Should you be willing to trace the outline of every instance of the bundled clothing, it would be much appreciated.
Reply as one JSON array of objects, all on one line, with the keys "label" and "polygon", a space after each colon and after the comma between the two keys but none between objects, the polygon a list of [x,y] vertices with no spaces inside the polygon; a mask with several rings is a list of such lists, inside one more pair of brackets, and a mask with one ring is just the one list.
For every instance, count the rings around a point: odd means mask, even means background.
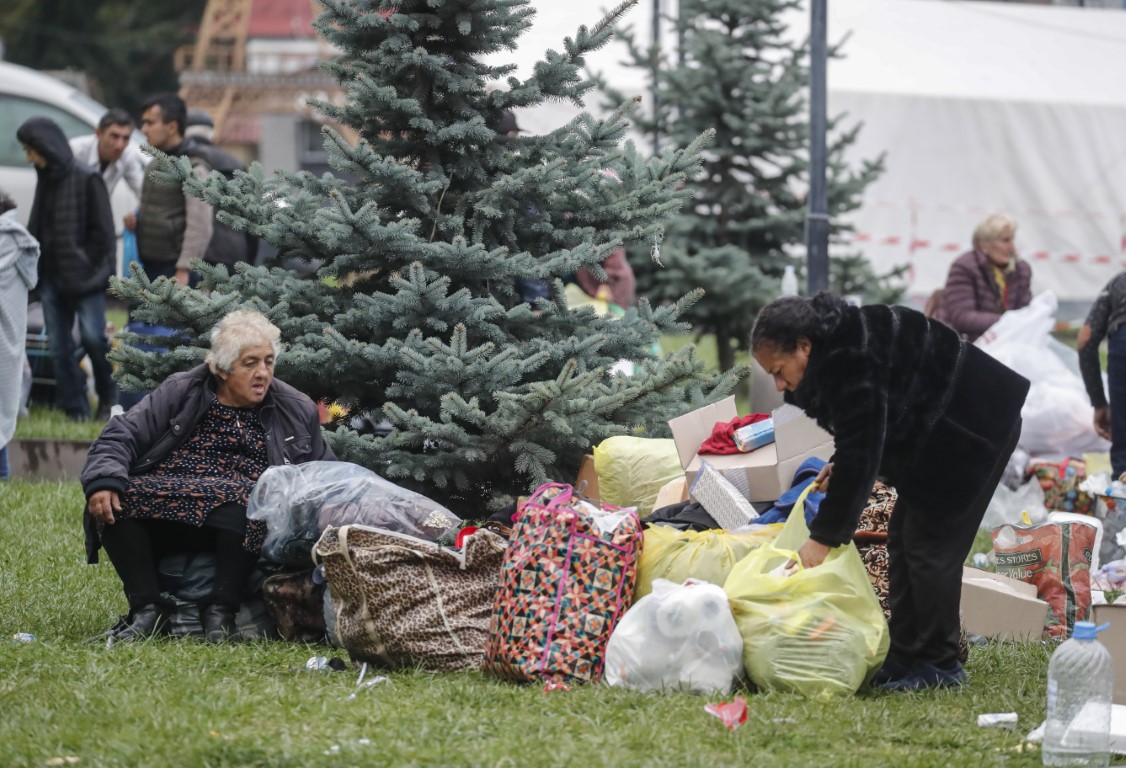
[{"label": "bundled clothing", "polygon": [[786,391],[785,400],[800,407],[835,437],[832,480],[809,531],[812,539],[827,546],[839,546],[852,540],[878,475],[900,493],[888,534],[892,657],[944,667],[957,663],[961,566],[972,545],[976,531],[1020,433],[1020,415],[1030,382],[964,340],[948,327],[906,307],[873,306],[851,307],[835,297],[822,295],[811,300],[819,322],[802,379],[794,391]]},{"label": "bundled clothing", "polygon": [[699,448],[698,453],[709,455],[728,455],[742,453],[734,440],[734,432],[741,428],[771,418],[770,414],[749,414],[734,419],[729,422],[716,422],[711,436],[706,439]]},{"label": "bundled clothing", "polygon": [[1003,268],[996,266],[981,250],[975,249],[961,255],[951,264],[937,317],[970,341],[974,341],[1000,318],[1005,311],[1022,308],[1031,302],[1031,268],[1028,263],[1020,260],[1014,255],[1009,267]]},{"label": "bundled clothing", "polygon": [[37,265],[40,257],[39,244],[19,222],[16,210],[12,209],[0,215],[0,380],[7,384],[0,388],[0,449],[6,447],[14,434],[22,393],[18,383],[22,380],[25,357],[28,293],[37,283]]}]

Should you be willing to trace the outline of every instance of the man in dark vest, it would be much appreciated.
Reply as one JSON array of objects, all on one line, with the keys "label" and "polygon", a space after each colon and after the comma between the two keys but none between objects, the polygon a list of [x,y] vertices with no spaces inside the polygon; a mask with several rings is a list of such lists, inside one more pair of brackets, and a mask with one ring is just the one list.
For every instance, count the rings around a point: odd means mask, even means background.
[{"label": "man in dark vest", "polygon": [[[228,179],[233,179],[235,171],[247,171],[246,165],[238,158],[213,143],[214,124],[210,115],[203,110],[189,109],[187,115],[184,146],[189,157],[199,157],[212,169],[219,172]],[[216,218],[213,222],[212,237],[203,260],[209,264],[224,264],[233,272],[233,266],[239,262],[254,264],[258,248],[258,240],[248,233],[239,231]]]},{"label": "man in dark vest", "polygon": [[[175,278],[177,282],[187,286],[192,261],[204,258],[212,237],[213,225],[213,210],[207,203],[184,193],[180,186],[159,182],[154,177],[155,163],[149,163],[143,183],[136,231],[140,262],[150,280],[162,276]],[[177,94],[167,93],[149,97],[142,105],[141,129],[150,145],[172,156],[189,155],[194,173],[202,180],[212,170],[203,156],[189,152],[190,146],[184,137],[187,114],[185,102]]]},{"label": "man in dark vest", "polygon": [[32,117],[17,129],[17,137],[39,175],[27,230],[39,241],[41,252],[38,268],[38,287],[48,338],[48,349],[57,381],[56,404],[74,421],[89,418],[86,378],[78,364],[77,347],[72,334],[77,317],[81,344],[92,364],[98,400],[97,418],[106,419],[118,396],[107,354],[110,347],[105,335],[106,288],[115,267],[116,245],[111,206],[103,178],[97,170],[77,161],[60,126],[46,117]]}]

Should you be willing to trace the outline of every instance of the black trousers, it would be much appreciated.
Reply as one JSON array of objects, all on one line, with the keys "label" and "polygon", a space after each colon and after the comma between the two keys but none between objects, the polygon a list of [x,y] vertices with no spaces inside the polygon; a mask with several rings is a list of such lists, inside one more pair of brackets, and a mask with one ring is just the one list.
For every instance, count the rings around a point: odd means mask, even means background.
[{"label": "black trousers", "polygon": [[131,612],[147,604],[160,602],[158,567],[161,558],[170,553],[212,551],[216,556],[216,570],[212,594],[207,602],[238,609],[246,582],[257,559],[256,555],[245,552],[242,547],[246,526],[245,507],[235,504],[227,504],[214,509],[208,517],[208,526],[200,528],[176,522],[118,518],[114,524],[102,526],[101,537],[102,545],[121,579]]},{"label": "black trousers", "polygon": [[[989,473],[984,475],[970,502],[957,508],[942,509],[941,500],[912,498],[909,489],[901,490],[889,523],[888,540],[889,568],[890,646],[889,659],[901,663],[924,662],[947,668],[957,662],[960,630],[960,601],[963,564],[970,551],[982,519],[1020,436],[1021,424],[1019,418],[1006,446],[999,452]],[[949,477],[949,483],[959,483],[960,477]]]}]

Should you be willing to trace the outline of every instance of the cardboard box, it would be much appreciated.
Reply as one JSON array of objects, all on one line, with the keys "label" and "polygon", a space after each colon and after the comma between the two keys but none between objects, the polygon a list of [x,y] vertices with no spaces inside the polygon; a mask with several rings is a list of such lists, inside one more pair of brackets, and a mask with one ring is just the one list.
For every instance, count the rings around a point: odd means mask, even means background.
[{"label": "cardboard box", "polygon": [[662,486],[659,491],[653,506],[654,511],[663,507],[682,502],[687,501],[688,497],[688,485],[686,479],[682,477],[678,477]]},{"label": "cardboard box", "polygon": [[717,455],[698,455],[697,450],[712,433],[716,422],[730,422],[738,416],[733,396],[722,401],[705,406],[669,421],[677,451],[690,486],[703,460],[707,461],[731,480],[730,472],[743,475],[736,484],[748,488],[748,499],[753,502],[774,501],[791,487],[795,471],[802,462],[813,456],[829,461],[834,451],[833,439],[800,409],[790,405],[783,405],[773,411],[775,442],[748,454]]},{"label": "cardboard box", "polygon": [[583,457],[574,487],[580,495],[589,499],[600,500],[599,478],[596,469],[593,455],[588,454]]},{"label": "cardboard box", "polygon": [[1113,693],[1113,703],[1126,705],[1126,605],[1098,605],[1093,608],[1093,620],[1096,625],[1110,623],[1109,627],[1099,634],[1099,640],[1110,652],[1114,663],[1115,679]]},{"label": "cardboard box", "polygon": [[968,633],[1001,640],[1023,641],[1039,639],[1043,633],[1048,611],[1048,604],[1037,597],[1037,590],[1035,585],[977,569],[964,567],[962,583],[961,608]]}]

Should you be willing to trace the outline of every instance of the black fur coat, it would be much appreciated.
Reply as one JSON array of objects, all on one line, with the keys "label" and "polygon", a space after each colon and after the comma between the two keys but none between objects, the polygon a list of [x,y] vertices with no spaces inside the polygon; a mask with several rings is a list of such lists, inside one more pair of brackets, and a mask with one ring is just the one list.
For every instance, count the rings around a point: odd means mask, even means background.
[{"label": "black fur coat", "polygon": [[962,341],[952,329],[909,308],[879,305],[852,307],[826,295],[813,302],[823,322],[812,346],[803,379],[795,391],[786,393],[786,400],[800,407],[835,437],[833,480],[810,529],[812,539],[834,547],[850,541],[878,475],[896,487],[901,497],[928,516],[955,516],[979,497],[997,461],[1009,458],[999,456],[1020,424],[1020,414],[1030,382],[975,347]]}]

